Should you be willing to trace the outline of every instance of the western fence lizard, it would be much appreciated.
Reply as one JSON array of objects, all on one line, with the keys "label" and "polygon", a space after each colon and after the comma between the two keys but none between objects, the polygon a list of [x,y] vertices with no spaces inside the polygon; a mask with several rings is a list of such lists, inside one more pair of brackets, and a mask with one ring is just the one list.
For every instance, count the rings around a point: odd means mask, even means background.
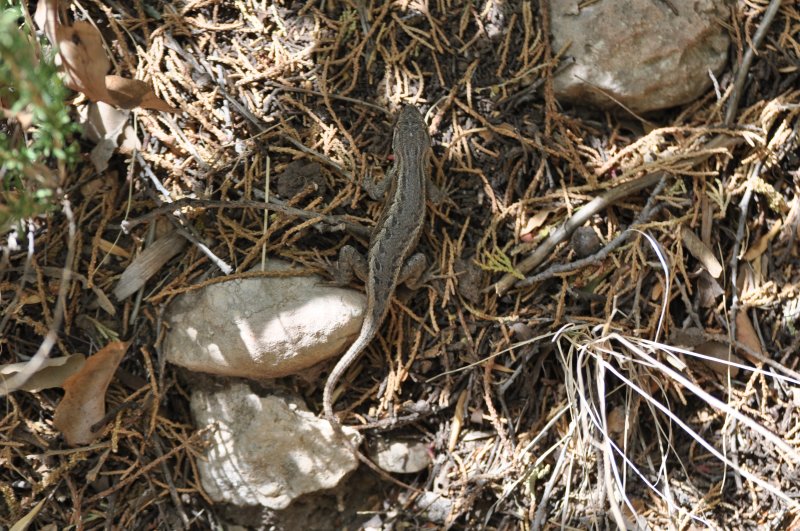
[{"label": "western fence lizard", "polygon": [[422,253],[412,254],[422,232],[426,203],[426,193],[430,146],[430,139],[424,119],[415,106],[407,105],[401,110],[394,128],[392,146],[395,159],[394,166],[374,190],[381,196],[389,185],[384,208],[370,239],[367,259],[350,246],[345,246],[340,250],[337,279],[341,283],[349,282],[353,273],[366,282],[367,307],[359,335],[335,366],[325,384],[323,402],[326,417],[340,434],[342,429],[333,413],[332,395],[339,379],[375,336],[388,311],[392,295],[399,284],[403,283],[415,289],[427,262]]}]

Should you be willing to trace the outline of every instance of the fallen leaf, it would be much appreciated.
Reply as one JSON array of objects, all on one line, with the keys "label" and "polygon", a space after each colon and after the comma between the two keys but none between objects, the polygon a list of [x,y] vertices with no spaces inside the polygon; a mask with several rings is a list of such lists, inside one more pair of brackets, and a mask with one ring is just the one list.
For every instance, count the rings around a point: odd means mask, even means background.
[{"label": "fallen leaf", "polygon": [[749,248],[743,257],[744,260],[751,261],[761,256],[766,250],[770,241],[778,234],[783,224],[781,219],[778,219],[769,230],[768,233],[760,237],[753,246]]},{"label": "fallen leaf", "polygon": [[[40,368],[23,383],[12,390],[23,390],[33,392],[56,387],[62,387],[66,379],[78,371],[84,365],[85,357],[81,353],[73,355],[46,359]],[[7,379],[21,372],[30,362],[8,364],[0,366],[0,387],[2,387]]]},{"label": "fallen leaf", "polygon": [[167,112],[179,112],[179,109],[173,107],[157,97],[150,86],[146,83],[142,81],[134,79],[128,79],[120,76],[112,75],[107,75],[105,79],[106,88],[111,98],[109,102],[125,109],[130,109],[137,107],[162,111]]},{"label": "fallen leaf", "polygon": [[49,497],[46,496],[30,511],[19,520],[11,527],[9,531],[26,531],[44,506]]},{"label": "fallen leaf", "polygon": [[544,223],[551,212],[549,211],[539,211],[533,216],[529,218],[525,226],[519,234],[524,235],[528,234],[541,227]]},{"label": "fallen leaf", "polygon": [[90,428],[105,416],[105,397],[107,388],[130,343],[118,341],[109,344],[87,359],[80,371],[67,379],[64,383],[65,394],[56,408],[53,419],[54,426],[61,431],[70,447],[91,443],[97,436]]},{"label": "fallen leaf", "polygon": [[[761,355],[763,358],[764,354],[760,340],[755,330],[749,317],[744,309],[740,309],[736,314],[736,340],[747,347],[754,352]],[[742,355],[754,364],[761,362],[747,351],[742,351]]]},{"label": "fallen leaf", "polygon": [[715,372],[721,376],[727,376],[728,373],[734,379],[739,373],[739,367],[731,366],[728,362],[742,364],[743,360],[733,352],[731,350],[728,345],[715,341],[706,341],[695,348],[696,353],[720,360],[716,361],[700,358],[700,360]]},{"label": "fallen leaf", "polygon": [[80,108],[78,113],[80,124],[86,137],[95,142],[95,147],[91,150],[90,159],[98,173],[104,172],[108,166],[108,162],[118,147],[118,138],[126,125],[130,114],[130,110],[120,110],[107,103],[101,102],[92,102]]},{"label": "fallen leaf", "polygon": [[[157,97],[151,88],[145,82],[114,75],[106,75],[111,66],[100,32],[90,22],[78,21],[71,25],[59,23],[58,0],[44,0],[38,3],[34,18],[35,22],[39,29],[44,31],[50,41],[58,48],[65,85],[71,89],[82,93],[93,102],[102,102],[129,110],[135,107],[170,112],[180,112],[176,109]],[[96,166],[103,167],[103,160],[110,156],[108,143],[100,143],[98,153],[93,156],[99,161],[94,161]],[[116,135],[122,130],[122,125],[118,125]],[[98,138],[107,139],[106,135],[101,134]]]},{"label": "fallen leaf", "polygon": [[694,233],[691,229],[683,226],[681,232],[682,241],[687,249],[706,269],[713,278],[719,278],[722,271],[722,267],[720,263],[714,255],[710,248],[703,243]]},{"label": "fallen leaf", "polygon": [[133,260],[123,272],[117,285],[114,290],[114,294],[117,300],[123,300],[137,291],[144,285],[147,280],[160,270],[167,261],[182,251],[186,244],[186,240],[177,233],[173,232],[158,239]]},{"label": "fallen leaf", "polygon": [[87,98],[93,101],[108,101],[112,99],[106,87],[105,76],[110,67],[110,62],[107,57],[99,31],[88,22],[79,21],[71,26],[61,25],[56,27],[56,40],[65,75],[65,85],[71,89],[85,94]]}]

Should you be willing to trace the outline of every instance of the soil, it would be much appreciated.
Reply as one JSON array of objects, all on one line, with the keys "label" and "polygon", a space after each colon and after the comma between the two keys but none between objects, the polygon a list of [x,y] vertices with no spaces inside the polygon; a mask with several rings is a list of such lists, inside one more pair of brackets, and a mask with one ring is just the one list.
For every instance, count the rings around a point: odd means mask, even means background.
[{"label": "soil", "polygon": [[[64,266],[84,276],[86,283],[71,281],[52,357],[93,353],[114,338],[133,341],[106,393],[107,414],[94,443],[70,449],[51,421],[63,390],[9,393],[0,425],[0,523],[10,526],[34,510],[32,529],[210,529],[237,523],[255,529],[354,529],[363,526],[475,529],[614,528],[621,525],[657,528],[782,529],[797,525],[800,381],[798,362],[800,178],[796,135],[800,124],[800,11],[789,1],[780,9],[749,71],[733,123],[723,124],[737,65],[762,19],[764,6],[742,2],[733,7],[731,64],[721,78],[722,101],[712,88],[693,104],[648,115],[646,124],[627,114],[559,105],[550,89],[556,64],[539,2],[257,2],[91,3],[69,9],[69,17],[91,20],[103,34],[116,74],[144,79],[178,114],[134,109],[140,153],[118,150],[100,174],[88,159],[93,143],[81,139],[82,162],[70,171],[61,189],[70,203],[76,236],[69,237],[70,217],[61,209],[35,221],[34,251],[10,251],[0,268],[3,364],[33,357],[52,324]],[[445,199],[430,203],[420,250],[428,256],[429,278],[422,290],[400,292],[379,337],[343,380],[337,410],[345,423],[356,426],[385,420],[382,428],[364,430],[368,439],[389,431],[427,441],[434,459],[428,471],[402,479],[417,491],[385,482],[363,467],[334,492],[304,497],[284,513],[217,506],[203,492],[194,463],[202,458],[203,434],[190,418],[187,381],[161,359],[162,311],[176,297],[225,275],[196,242],[202,242],[238,276],[267,256],[292,261],[302,273],[324,274],[346,242],[364,248],[365,240],[327,224],[236,204],[263,200],[265,187],[290,206],[367,226],[377,219],[381,207],[358,186],[368,174],[379,178],[390,166],[392,116],[409,102],[425,112],[433,143],[431,177]],[[133,258],[158,237],[179,227],[195,240],[155,272],[140,292],[119,302],[110,295]],[[551,239],[581,207],[635,179],[658,173],[660,179],[604,205],[583,224],[580,243]],[[316,378],[290,377],[271,382],[303,397],[312,410],[321,411],[322,390],[329,365]],[[138,220],[163,204],[168,198],[222,201],[226,206],[189,205],[179,215],[163,210],[125,232],[122,221]],[[440,521],[414,503],[421,491],[434,492],[452,502],[450,514]],[[540,266],[519,272],[523,259],[552,243]],[[114,302],[114,316],[102,307],[97,289]],[[694,352],[720,352],[717,364]],[[499,293],[496,284],[506,276],[511,286]],[[87,105],[77,93],[68,105]]]}]

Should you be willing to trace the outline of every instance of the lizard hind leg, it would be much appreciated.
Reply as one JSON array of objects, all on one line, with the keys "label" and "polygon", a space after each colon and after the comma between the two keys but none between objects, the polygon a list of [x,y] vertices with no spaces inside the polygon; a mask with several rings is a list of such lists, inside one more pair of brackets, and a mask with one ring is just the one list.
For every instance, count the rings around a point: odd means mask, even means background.
[{"label": "lizard hind leg", "polygon": [[416,253],[407,259],[400,272],[398,279],[398,283],[402,283],[412,290],[418,289],[424,281],[423,275],[427,266],[427,260],[425,255],[421,253]]}]

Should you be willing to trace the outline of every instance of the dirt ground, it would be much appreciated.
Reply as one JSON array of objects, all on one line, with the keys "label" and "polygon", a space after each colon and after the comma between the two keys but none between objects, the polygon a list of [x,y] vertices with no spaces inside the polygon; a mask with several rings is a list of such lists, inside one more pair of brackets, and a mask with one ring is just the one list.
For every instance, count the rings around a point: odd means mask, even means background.
[{"label": "dirt ground", "polygon": [[[784,1],[754,59],[732,125],[723,124],[739,57],[747,52],[767,4],[741,2],[732,7],[730,64],[721,78],[722,100],[712,90],[690,105],[650,115],[646,125],[627,114],[563,106],[552,97],[552,76],[558,65],[539,3],[486,1],[241,2],[88,2],[72,5],[70,18],[92,20],[103,35],[116,74],[145,80],[178,114],[135,109],[133,123],[142,148],[135,154],[119,149],[101,174],[88,159],[94,144],[82,139],[83,159],[61,186],[71,205],[74,236],[63,210],[38,220],[33,254],[12,252],[1,270],[2,363],[21,362],[34,354],[52,326],[64,266],[83,276],[68,284],[64,317],[51,356],[94,353],[114,338],[132,341],[107,390],[107,415],[94,442],[72,448],[52,422],[62,389],[4,396],[0,446],[0,523],[10,525],[34,510],[32,529],[217,529],[227,521],[262,529],[352,529],[377,516],[385,528],[603,529],[621,526],[684,529],[786,529],[798,524],[800,393],[798,362],[800,181],[797,133],[800,122],[800,9]],[[380,336],[348,374],[336,409],[350,426],[387,419],[388,428],[364,431],[368,439],[387,432],[426,440],[436,458],[428,471],[402,479],[418,490],[435,492],[453,502],[443,522],[416,506],[419,492],[382,481],[366,469],[335,491],[301,499],[285,514],[215,505],[202,490],[196,468],[205,440],[189,415],[187,379],[161,356],[164,308],[179,294],[243,274],[267,256],[292,261],[301,274],[324,274],[345,242],[363,248],[365,240],[325,223],[236,204],[264,200],[264,189],[293,207],[369,226],[381,210],[358,186],[367,174],[381,176],[390,166],[392,115],[407,102],[425,111],[433,143],[432,179],[445,198],[430,204],[419,249],[428,256],[430,278],[422,290],[400,292]],[[159,236],[179,226],[233,269],[228,277],[194,242],[157,271],[140,292],[117,303],[112,294],[130,261]],[[555,241],[539,266],[521,275],[516,269],[584,204],[642,177],[648,185],[610,201],[589,218],[578,242],[567,236]],[[272,382],[302,396],[313,411],[322,411],[322,388],[329,365],[314,379],[291,377]],[[166,193],[172,200],[187,198],[179,218],[161,207]],[[98,290],[115,302],[115,316],[98,303]],[[620,246],[602,249],[633,224]],[[389,422],[414,410],[417,417],[401,424]],[[78,93],[67,103],[77,109],[87,101]],[[715,259],[723,274],[710,275]]]}]

